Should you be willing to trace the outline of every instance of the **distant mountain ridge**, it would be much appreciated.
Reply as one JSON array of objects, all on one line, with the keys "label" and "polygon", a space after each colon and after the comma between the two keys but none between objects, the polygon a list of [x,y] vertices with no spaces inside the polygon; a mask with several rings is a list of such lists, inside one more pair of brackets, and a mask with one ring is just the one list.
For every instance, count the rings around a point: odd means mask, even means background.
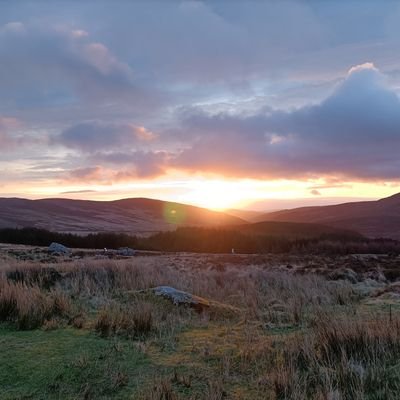
[{"label": "distant mountain ridge", "polygon": [[[400,239],[400,193],[390,197],[375,201],[356,202],[325,206],[304,207],[261,214],[257,216],[257,221],[265,224],[250,224],[243,217],[248,216],[244,213],[242,218],[223,212],[219,212],[189,205],[146,198],[134,198],[109,201],[100,201],[61,199],[51,199],[31,200],[19,198],[0,198],[0,228],[31,227],[42,228],[57,232],[67,232],[81,234],[100,232],[106,232],[136,234],[147,234],[174,229],[180,226],[222,227],[237,226],[243,231],[258,231],[286,236],[308,236],[307,229],[311,236],[321,233],[330,233],[329,227],[337,230],[357,232],[365,236],[373,238],[382,237]],[[304,225],[281,224],[286,223],[299,223]],[[265,223],[266,221],[282,223],[278,224]],[[249,216],[255,216],[252,212]]]},{"label": "distant mountain ridge", "polygon": [[283,210],[260,215],[257,219],[259,221],[268,221],[312,223],[321,224],[337,228],[356,231],[368,237],[375,238],[383,237],[396,239],[400,240],[400,193],[389,197],[374,201],[368,201],[345,203],[336,205],[324,206],[302,207],[289,210]]},{"label": "distant mountain ridge", "polygon": [[0,198],[0,228],[11,227],[36,227],[58,232],[67,232],[81,234],[96,232],[106,232],[140,234],[144,234],[173,229],[178,226],[218,226],[243,224],[247,222],[242,219],[222,212],[217,212],[202,208],[183,204],[144,198],[135,198],[110,201],[100,201],[61,199],[48,199],[32,200],[17,198]]}]

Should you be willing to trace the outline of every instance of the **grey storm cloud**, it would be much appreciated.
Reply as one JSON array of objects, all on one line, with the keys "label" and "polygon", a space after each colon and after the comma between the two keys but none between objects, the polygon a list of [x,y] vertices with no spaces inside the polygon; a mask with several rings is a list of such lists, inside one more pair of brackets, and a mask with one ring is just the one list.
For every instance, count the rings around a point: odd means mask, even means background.
[{"label": "grey storm cloud", "polygon": [[346,78],[329,97],[317,105],[304,107],[290,111],[268,110],[249,116],[225,114],[209,115],[191,110],[191,114],[185,116],[183,128],[189,135],[192,131],[192,145],[181,153],[175,160],[175,165],[195,171],[208,170],[219,170],[232,175],[287,178],[294,177],[315,177],[328,174],[367,179],[400,179],[400,163],[398,153],[400,146],[400,102],[398,96],[385,85],[384,77],[372,64],[367,63],[351,69]]}]

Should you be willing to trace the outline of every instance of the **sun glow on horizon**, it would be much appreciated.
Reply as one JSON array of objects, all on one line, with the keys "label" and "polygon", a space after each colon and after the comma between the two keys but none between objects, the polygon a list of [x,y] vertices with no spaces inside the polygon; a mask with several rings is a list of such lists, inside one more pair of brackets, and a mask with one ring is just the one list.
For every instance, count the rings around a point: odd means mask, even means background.
[{"label": "sun glow on horizon", "polygon": [[292,204],[284,201],[297,200],[296,206],[307,205],[311,200],[313,205],[323,205],[328,199],[333,205],[337,197],[336,203],[345,202],[347,198],[351,201],[356,197],[360,199],[376,199],[389,196],[400,190],[400,184],[356,182],[341,182],[330,185],[323,180],[289,180],[225,179],[221,177],[205,177],[180,175],[171,176],[166,179],[157,179],[149,181],[140,181],[108,185],[102,184],[80,184],[59,186],[50,181],[28,186],[17,183],[4,188],[3,197],[21,197],[34,199],[45,198],[64,198],[105,201],[124,198],[143,197],[192,205],[218,211],[222,211],[230,209],[262,209],[271,204],[276,208],[277,201],[282,200],[282,208],[287,205],[290,209]]},{"label": "sun glow on horizon", "polygon": [[289,181],[267,181],[246,179],[242,180],[207,179],[201,180],[197,180],[188,181],[186,185],[187,192],[178,197],[178,201],[214,210],[221,211],[233,208],[245,208],[254,202],[270,198],[295,198],[304,188],[304,182]]},{"label": "sun glow on horizon", "polygon": [[236,183],[231,182],[219,181],[199,181],[191,183],[189,192],[181,196],[181,201],[185,203],[195,204],[202,207],[217,210],[227,210],[225,209],[236,207],[244,203],[248,200],[249,190],[254,190],[240,182]]}]

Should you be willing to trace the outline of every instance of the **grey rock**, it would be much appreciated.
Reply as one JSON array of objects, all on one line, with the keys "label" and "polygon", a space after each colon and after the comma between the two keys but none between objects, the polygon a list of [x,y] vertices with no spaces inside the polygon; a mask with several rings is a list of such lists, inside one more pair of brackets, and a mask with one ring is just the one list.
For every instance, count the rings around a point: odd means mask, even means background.
[{"label": "grey rock", "polygon": [[184,291],[179,290],[172,287],[166,286],[160,286],[152,289],[156,296],[161,296],[169,300],[176,305],[186,305],[194,308],[198,310],[202,310],[206,308],[210,307],[210,302],[206,299],[203,298]]},{"label": "grey rock", "polygon": [[118,255],[127,256],[134,256],[136,253],[137,252],[133,249],[126,247],[121,247],[123,248],[119,248],[117,252]]},{"label": "grey rock", "polygon": [[65,246],[61,244],[54,242],[49,246],[48,251],[53,254],[66,255],[67,255],[71,254],[71,250]]}]

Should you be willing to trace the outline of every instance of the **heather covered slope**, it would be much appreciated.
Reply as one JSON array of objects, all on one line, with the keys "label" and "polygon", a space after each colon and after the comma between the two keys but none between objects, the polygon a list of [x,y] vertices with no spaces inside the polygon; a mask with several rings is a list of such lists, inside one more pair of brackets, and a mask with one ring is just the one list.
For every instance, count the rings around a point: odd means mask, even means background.
[{"label": "heather covered slope", "polygon": [[264,214],[259,217],[259,221],[276,221],[297,222],[316,223],[344,229],[354,230],[368,237],[384,237],[400,239],[400,193],[390,197],[375,201],[371,201],[347,203],[337,205],[313,207],[305,207],[289,210],[285,210]]},{"label": "heather covered slope", "polygon": [[142,198],[136,198],[111,201],[93,201],[62,199],[53,199],[31,200],[15,198],[0,198],[0,228],[9,227],[37,227],[59,232],[69,232],[82,234],[93,232],[114,232],[137,233],[148,233],[172,229],[178,226],[190,225],[195,226],[218,226],[245,223],[242,219],[220,212],[211,211],[206,209],[177,203],[169,203],[164,201]]}]

